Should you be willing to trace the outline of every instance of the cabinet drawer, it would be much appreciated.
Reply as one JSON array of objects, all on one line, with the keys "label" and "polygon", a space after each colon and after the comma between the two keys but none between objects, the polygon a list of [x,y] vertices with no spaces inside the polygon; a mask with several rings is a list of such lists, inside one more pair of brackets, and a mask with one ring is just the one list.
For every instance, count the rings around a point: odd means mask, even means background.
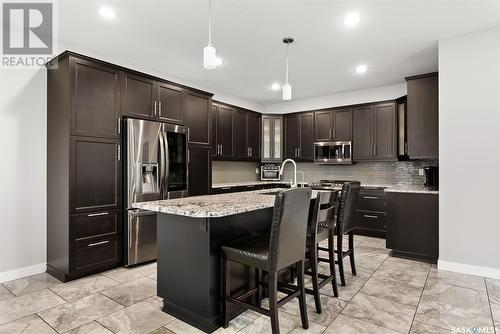
[{"label": "cabinet drawer", "polygon": [[103,267],[119,262],[121,254],[120,249],[121,248],[119,240],[110,238],[108,239],[102,239],[98,240],[92,239],[87,242],[80,244],[73,249],[73,259],[71,267],[72,267],[74,272],[78,272],[97,269]]},{"label": "cabinet drawer", "polygon": [[104,237],[110,238],[111,237],[115,237],[119,236],[121,216],[119,211],[113,212],[100,212],[77,215],[71,217],[70,237],[73,242],[78,242],[88,240],[89,238]]},{"label": "cabinet drawer", "polygon": [[381,196],[376,194],[364,193],[360,193],[358,199],[358,204],[357,209],[359,210],[368,211],[385,212],[386,210],[386,200],[385,196]]},{"label": "cabinet drawer", "polygon": [[386,214],[384,212],[362,211],[357,211],[356,214],[357,219],[356,220],[357,223],[356,226],[358,228],[374,230],[385,231],[386,230],[385,223]]}]

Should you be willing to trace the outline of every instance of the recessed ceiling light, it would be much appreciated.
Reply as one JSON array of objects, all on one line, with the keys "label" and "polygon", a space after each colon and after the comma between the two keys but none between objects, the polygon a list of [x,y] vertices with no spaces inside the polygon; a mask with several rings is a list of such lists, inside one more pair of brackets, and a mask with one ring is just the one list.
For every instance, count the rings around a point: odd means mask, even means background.
[{"label": "recessed ceiling light", "polygon": [[345,16],[344,20],[344,24],[348,27],[353,27],[357,25],[360,22],[360,18],[358,13],[349,13]]},{"label": "recessed ceiling light", "polygon": [[112,8],[105,6],[104,6],[100,8],[98,12],[102,17],[107,19],[111,19],[115,18],[116,15],[114,10]]},{"label": "recessed ceiling light", "polygon": [[357,74],[362,74],[366,73],[367,69],[367,66],[363,64],[359,64],[361,65],[356,66],[355,70]]},{"label": "recessed ceiling light", "polygon": [[218,66],[219,66],[223,64],[223,60],[219,57],[216,57],[215,60],[215,65]]},{"label": "recessed ceiling light", "polygon": [[279,90],[281,87],[282,86],[278,83],[276,82],[272,84],[271,87],[272,90]]}]

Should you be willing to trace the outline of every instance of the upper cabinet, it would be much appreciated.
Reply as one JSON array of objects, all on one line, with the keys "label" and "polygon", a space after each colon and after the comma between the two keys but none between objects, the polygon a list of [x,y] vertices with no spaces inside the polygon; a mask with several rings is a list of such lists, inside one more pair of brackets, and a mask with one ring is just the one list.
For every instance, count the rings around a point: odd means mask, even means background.
[{"label": "upper cabinet", "polygon": [[270,115],[263,115],[262,118],[262,162],[281,162],[283,159],[282,146],[283,148],[283,120],[282,116]]},{"label": "upper cabinet", "polygon": [[314,141],[319,142],[325,142],[345,140],[352,140],[352,107],[345,107],[343,108],[336,108],[332,110],[322,110],[314,112],[315,125],[314,136]]},{"label": "upper cabinet", "polygon": [[310,112],[300,113],[288,115],[285,115],[284,119],[285,137],[285,158],[289,158],[298,161],[313,161],[314,124],[314,113]]},{"label": "upper cabinet", "polygon": [[72,96],[74,97],[71,103],[72,112],[71,115],[72,124],[71,129],[72,135],[112,138],[119,138],[119,129],[118,120],[120,113],[120,99],[119,70],[112,67],[77,58],[71,58],[70,63],[70,71],[72,86]]},{"label": "upper cabinet", "polygon": [[212,103],[212,155],[215,160],[246,161],[260,161],[260,128],[261,116],[257,113],[221,103]]},{"label": "upper cabinet", "polygon": [[[158,118],[165,122],[171,123],[184,124],[184,89],[167,83],[161,82],[157,82],[157,88],[158,114]],[[201,117],[206,116],[206,111]]]},{"label": "upper cabinet", "polygon": [[370,161],[390,161],[397,160],[397,149],[396,108],[395,102],[388,102],[386,103],[381,103],[357,106],[353,110],[354,115],[353,152],[354,161],[372,160]]},{"label": "upper cabinet", "polygon": [[211,96],[192,91],[186,91],[185,95],[184,120],[184,124],[188,127],[189,131],[188,141],[191,143],[205,145],[210,145],[211,139]]},{"label": "upper cabinet", "polygon": [[408,154],[411,159],[438,159],[438,73],[432,73],[428,74],[406,78],[407,82],[407,128]]}]

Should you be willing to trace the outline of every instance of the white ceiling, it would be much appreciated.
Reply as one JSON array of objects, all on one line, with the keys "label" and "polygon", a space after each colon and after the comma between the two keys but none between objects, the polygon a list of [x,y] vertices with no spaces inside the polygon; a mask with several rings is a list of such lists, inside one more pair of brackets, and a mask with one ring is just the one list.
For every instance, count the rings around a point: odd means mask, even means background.
[{"label": "white ceiling", "polygon": [[[202,69],[202,48],[207,44],[207,19],[208,1],[58,1],[58,37],[72,44],[150,70],[154,73],[167,73],[171,76],[262,105],[280,102],[281,92],[268,89],[272,82],[283,82],[285,48],[281,41],[283,36],[293,36],[296,40],[290,51],[290,81],[293,87],[293,99],[299,99],[400,83],[408,76],[437,70],[437,46],[440,39],[500,24],[500,1],[368,1],[355,3],[351,1],[237,1],[213,1],[213,42],[224,63],[222,67],[212,71]],[[345,13],[357,11],[362,19],[357,27],[348,30],[343,23]],[[102,3],[110,6],[117,12],[114,20],[102,19],[97,12]],[[368,72],[362,76],[355,74],[354,67],[361,62],[368,66]]]}]

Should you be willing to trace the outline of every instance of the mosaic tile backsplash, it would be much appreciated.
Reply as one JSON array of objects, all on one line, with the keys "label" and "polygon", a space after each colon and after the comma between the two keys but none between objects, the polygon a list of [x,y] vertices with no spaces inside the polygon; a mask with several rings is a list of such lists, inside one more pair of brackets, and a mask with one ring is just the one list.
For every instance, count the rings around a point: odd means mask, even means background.
[{"label": "mosaic tile backsplash", "polygon": [[[418,175],[418,169],[431,165],[435,166],[438,165],[438,161],[432,160],[419,160],[417,161],[377,162],[359,162],[352,165],[319,165],[312,163],[297,163],[297,169],[304,172],[306,182],[314,182],[322,179],[351,180],[357,180],[366,184],[423,185],[425,181],[425,176]],[[217,183],[258,180],[260,176],[254,172],[256,168],[260,168],[260,164],[256,163],[238,162],[228,162],[214,161],[212,164],[212,182]],[[282,180],[287,181],[293,177],[293,169],[292,165],[287,165]],[[302,181],[302,175],[298,174],[298,182]]]}]

